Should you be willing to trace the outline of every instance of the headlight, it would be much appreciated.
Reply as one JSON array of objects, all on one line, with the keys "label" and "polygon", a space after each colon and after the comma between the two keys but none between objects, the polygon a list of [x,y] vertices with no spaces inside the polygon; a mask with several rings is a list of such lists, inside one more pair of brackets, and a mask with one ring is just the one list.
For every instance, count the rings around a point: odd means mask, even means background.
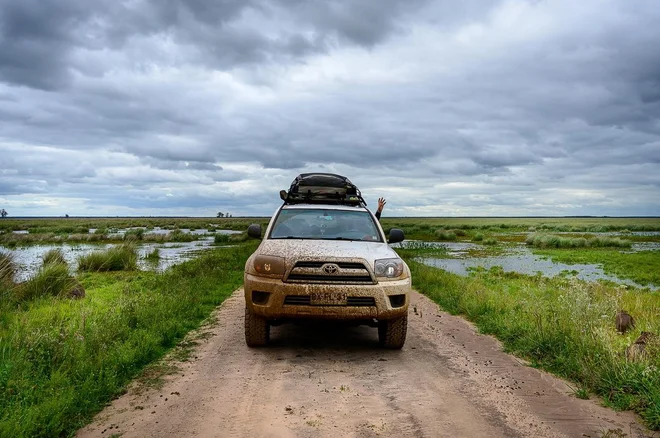
[{"label": "headlight", "polygon": [[277,277],[281,278],[285,271],[285,262],[284,258],[275,256],[265,255],[259,255],[254,258],[253,265],[257,275],[272,277]]},{"label": "headlight", "polygon": [[394,278],[398,277],[402,275],[404,269],[404,265],[402,260],[398,258],[392,258],[388,259],[381,259],[375,261],[375,273],[377,277]]}]

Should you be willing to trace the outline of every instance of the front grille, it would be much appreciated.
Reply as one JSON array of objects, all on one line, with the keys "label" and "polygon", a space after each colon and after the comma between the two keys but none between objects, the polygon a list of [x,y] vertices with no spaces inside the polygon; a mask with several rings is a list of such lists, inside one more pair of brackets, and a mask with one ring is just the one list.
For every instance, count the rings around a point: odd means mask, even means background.
[{"label": "front grille", "polygon": [[310,305],[311,301],[310,300],[310,296],[306,295],[289,295],[287,296],[286,296],[284,301],[284,305]]},{"label": "front grille", "polygon": [[347,300],[347,306],[375,306],[375,299],[372,297],[348,297]]},{"label": "front grille", "polygon": [[[363,263],[357,262],[313,261],[298,261],[285,280],[285,282],[315,283],[327,283],[362,284],[369,283],[374,284],[375,282],[369,269]],[[326,264],[336,265],[336,272],[330,273],[325,272],[323,268]]]},{"label": "front grille", "polygon": [[[375,299],[372,297],[348,297],[346,301],[346,306],[359,307],[368,307],[375,306]],[[284,305],[311,306],[311,297],[307,295],[287,295],[284,300]]]},{"label": "front grille", "polygon": [[329,263],[333,263],[337,265],[341,269],[365,269],[365,267],[362,263],[356,262],[337,262],[315,261],[300,261],[296,263],[295,268],[321,268],[324,264]]},{"label": "front grille", "polygon": [[372,280],[370,276],[336,276],[322,275],[300,274],[290,274],[287,281],[315,282],[332,282],[355,283],[359,282],[362,283],[372,283]]}]

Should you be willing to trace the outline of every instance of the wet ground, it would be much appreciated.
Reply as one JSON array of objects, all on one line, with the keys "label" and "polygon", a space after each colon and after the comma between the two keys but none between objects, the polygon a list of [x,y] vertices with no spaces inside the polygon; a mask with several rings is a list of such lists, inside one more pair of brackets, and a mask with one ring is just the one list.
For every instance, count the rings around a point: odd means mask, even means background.
[{"label": "wet ground", "polygon": [[[616,283],[639,287],[645,287],[627,279],[622,279],[605,273],[599,264],[567,264],[555,262],[548,258],[536,255],[524,244],[506,247],[504,254],[494,256],[474,257],[469,257],[467,252],[471,249],[488,249],[486,246],[465,242],[424,242],[425,245],[446,249],[447,258],[441,256],[433,257],[421,257],[417,260],[427,265],[440,268],[459,275],[467,276],[472,269],[481,267],[488,269],[498,266],[502,267],[505,272],[515,272],[530,275],[541,274],[548,277],[560,275],[571,275],[586,281],[608,280]],[[660,250],[660,245],[656,242],[645,242],[633,245],[632,251],[645,250]],[[420,244],[411,241],[406,244],[413,246]],[[658,286],[647,286],[657,291]]]},{"label": "wet ground", "polygon": [[[0,252],[11,253],[18,267],[18,271],[15,281],[25,281],[38,270],[42,264],[42,259],[45,253],[52,249],[61,249],[73,272],[77,267],[78,258],[95,251],[102,251],[117,244],[96,244],[68,243],[66,244],[49,244],[24,246],[11,249],[0,246]],[[210,248],[214,243],[213,234],[201,239],[189,242],[144,243],[138,245],[138,265],[140,269],[162,271],[171,266],[196,257],[200,252]],[[159,259],[151,261],[145,258],[147,254],[151,253],[156,247],[159,251]],[[241,232],[228,230],[215,230],[214,234],[233,234]],[[203,230],[192,230],[196,234],[206,234],[200,232]],[[158,232],[163,231],[169,232],[171,230],[153,230]]]}]

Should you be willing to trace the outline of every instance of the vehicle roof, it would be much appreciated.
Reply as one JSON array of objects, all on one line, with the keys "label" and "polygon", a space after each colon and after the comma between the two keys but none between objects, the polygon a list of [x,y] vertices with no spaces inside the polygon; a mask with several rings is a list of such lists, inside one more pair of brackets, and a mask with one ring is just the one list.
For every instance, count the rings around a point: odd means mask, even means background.
[{"label": "vehicle roof", "polygon": [[297,203],[295,204],[286,204],[282,206],[282,209],[320,209],[335,210],[358,211],[368,211],[366,207],[360,206],[355,206],[335,204],[320,204],[316,203],[310,204]]}]

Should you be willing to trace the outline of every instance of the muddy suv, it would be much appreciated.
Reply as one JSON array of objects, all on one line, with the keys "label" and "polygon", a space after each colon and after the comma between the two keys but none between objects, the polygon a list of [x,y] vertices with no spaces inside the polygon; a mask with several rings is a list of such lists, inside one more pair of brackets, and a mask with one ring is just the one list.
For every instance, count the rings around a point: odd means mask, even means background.
[{"label": "muddy suv", "polygon": [[[335,203],[298,201],[291,203],[286,201],[275,213],[266,229],[260,246],[248,260],[245,267],[244,286],[246,304],[245,315],[245,334],[247,345],[251,347],[263,346],[268,343],[270,326],[305,318],[342,320],[378,327],[379,342],[385,348],[401,349],[404,344],[407,328],[407,316],[411,283],[409,268],[390,246],[378,221],[363,203]],[[401,242],[404,238],[402,230],[392,229],[389,236],[389,243]],[[249,226],[248,235],[257,238],[262,238],[261,225]]]}]

